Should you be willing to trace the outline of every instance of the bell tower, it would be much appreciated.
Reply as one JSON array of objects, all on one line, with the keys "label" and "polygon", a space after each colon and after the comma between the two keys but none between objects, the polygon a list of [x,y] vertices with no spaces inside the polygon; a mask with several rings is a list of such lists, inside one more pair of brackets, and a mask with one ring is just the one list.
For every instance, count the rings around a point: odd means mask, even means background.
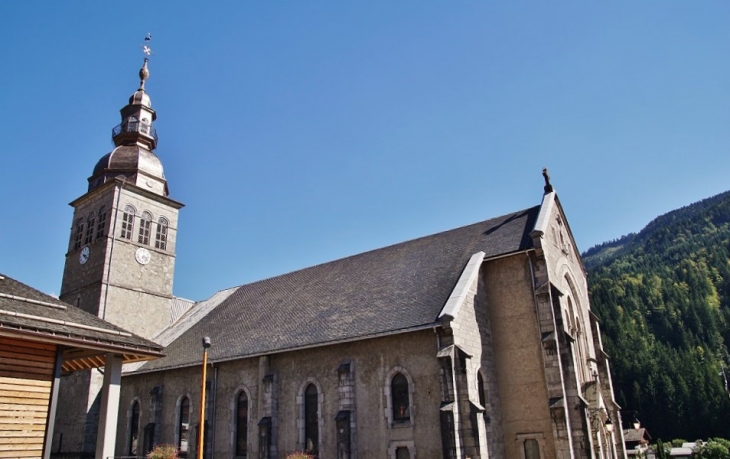
[{"label": "bell tower", "polygon": [[74,210],[70,241],[65,264],[60,298],[85,310],[143,337],[152,338],[170,323],[170,302],[172,295],[178,215],[182,204],[168,197],[168,187],[161,162],[154,152],[157,146],[158,137],[152,123],[158,118],[144,87],[149,75],[148,64],[149,60],[146,56],[140,72],[140,86],[129,99],[129,103],[121,109],[121,123],[112,129],[113,150],[98,161],[88,181],[88,192],[70,203]]},{"label": "bell tower", "polygon": [[[100,158],[88,180],[87,192],[69,204],[74,208],[69,246],[66,256],[60,299],[83,309],[140,336],[152,339],[171,322],[172,296],[178,216],[182,204],[170,198],[162,164],[155,152],[158,140],[153,124],[157,116],[145,87],[149,74],[149,35],[143,48],[146,56],[139,72],[140,84],[121,111],[121,123],[112,129],[113,150]],[[86,454],[95,452],[102,374],[94,370],[77,372],[62,378],[53,450],[71,454]]]}]

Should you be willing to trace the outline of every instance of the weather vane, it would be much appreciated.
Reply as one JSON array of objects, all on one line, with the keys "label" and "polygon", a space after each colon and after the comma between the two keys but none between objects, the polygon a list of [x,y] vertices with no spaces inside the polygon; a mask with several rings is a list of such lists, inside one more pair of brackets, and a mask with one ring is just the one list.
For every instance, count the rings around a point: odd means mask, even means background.
[{"label": "weather vane", "polygon": [[145,56],[149,56],[153,53],[152,52],[150,45],[151,39],[151,33],[148,33],[144,40],[145,40],[145,44],[141,45],[142,50],[145,55]]}]

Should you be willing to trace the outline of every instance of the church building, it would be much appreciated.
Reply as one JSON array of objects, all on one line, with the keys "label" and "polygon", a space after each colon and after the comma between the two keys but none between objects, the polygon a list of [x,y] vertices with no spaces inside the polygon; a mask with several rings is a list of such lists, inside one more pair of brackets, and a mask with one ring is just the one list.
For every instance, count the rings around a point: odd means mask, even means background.
[{"label": "church building", "polygon": [[[469,225],[217,292],[207,300],[192,303],[172,296],[179,203],[170,197],[161,162],[156,153],[155,111],[144,86],[149,75],[147,58],[140,72],[140,86],[121,110],[121,124],[113,130],[114,149],[95,164],[85,194],[72,202],[74,216],[60,299],[164,346],[165,358],[124,365],[116,446],[116,457],[144,457],[155,445],[173,444],[183,457],[196,458],[201,415],[203,338],[210,337],[205,388],[203,457],[227,459],[282,459],[294,451],[306,451],[322,459],[516,458],[520,459],[625,458],[619,409],[614,399],[608,357],[603,351],[599,323],[590,308],[585,271],[562,206],[545,170],[543,191],[533,206]],[[93,452],[101,373],[94,370],[63,378],[54,453]]]}]

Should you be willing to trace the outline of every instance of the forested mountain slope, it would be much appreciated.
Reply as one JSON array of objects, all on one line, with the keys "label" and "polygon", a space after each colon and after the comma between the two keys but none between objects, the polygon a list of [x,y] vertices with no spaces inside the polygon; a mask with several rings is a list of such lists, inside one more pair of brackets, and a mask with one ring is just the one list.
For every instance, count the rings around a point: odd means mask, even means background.
[{"label": "forested mountain slope", "polygon": [[[618,403],[626,410],[636,410],[641,421],[655,439],[730,437],[730,395],[727,391],[730,335],[730,191],[657,217],[641,231],[590,249],[582,255],[587,268],[592,308],[601,321],[605,349],[611,358],[614,387]],[[624,416],[624,424],[631,420],[631,416]]]}]

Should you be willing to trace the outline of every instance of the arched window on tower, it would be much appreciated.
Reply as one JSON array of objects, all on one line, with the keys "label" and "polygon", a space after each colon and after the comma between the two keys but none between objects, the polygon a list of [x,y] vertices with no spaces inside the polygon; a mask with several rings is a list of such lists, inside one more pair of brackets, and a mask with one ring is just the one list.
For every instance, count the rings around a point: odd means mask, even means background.
[{"label": "arched window on tower", "polygon": [[95,226],[95,215],[93,211],[87,216],[86,230],[86,234],[84,240],[84,244],[88,244],[92,242],[94,234]]},{"label": "arched window on tower", "polygon": [[78,250],[81,246],[83,238],[83,233],[84,221],[82,217],[76,220],[74,236],[73,247],[74,250]]},{"label": "arched window on tower", "polygon": [[132,236],[133,232],[134,222],[136,212],[135,208],[130,205],[127,205],[124,210],[122,218],[122,222],[121,229],[120,238],[130,240]]},{"label": "arched window on tower", "polygon": [[319,435],[318,390],[314,384],[309,384],[305,390],[304,404],[305,424],[305,450],[309,453],[317,456],[318,451]]},{"label": "arched window on tower", "polygon": [[178,443],[179,457],[184,458],[188,458],[189,445],[190,411],[190,399],[186,396],[181,399],[180,404],[178,422]]},{"label": "arched window on tower", "polygon": [[144,211],[140,218],[140,224],[138,236],[138,243],[146,245],[149,245],[150,239],[150,231],[152,216],[148,211]]},{"label": "arched window on tower", "polygon": [[155,249],[166,250],[167,244],[167,239],[169,222],[166,218],[160,217],[157,224],[155,242]]},{"label": "arched window on tower", "polygon": [[391,381],[392,411],[393,422],[402,422],[410,420],[410,409],[409,387],[407,378],[401,373],[396,373],[393,377]]},{"label": "arched window on tower", "polygon": [[236,400],[236,419],[235,442],[235,452],[236,458],[247,458],[248,434],[248,398],[245,391],[241,390]]},{"label": "arched window on tower", "polygon": [[99,211],[95,237],[97,240],[103,237],[105,232],[106,226],[107,213],[106,206],[101,206]]},{"label": "arched window on tower", "polygon": [[140,411],[140,406],[139,401],[135,400],[132,406],[130,424],[130,429],[129,446],[128,455],[133,456],[137,456],[139,452],[139,447],[138,449],[139,441]]}]

